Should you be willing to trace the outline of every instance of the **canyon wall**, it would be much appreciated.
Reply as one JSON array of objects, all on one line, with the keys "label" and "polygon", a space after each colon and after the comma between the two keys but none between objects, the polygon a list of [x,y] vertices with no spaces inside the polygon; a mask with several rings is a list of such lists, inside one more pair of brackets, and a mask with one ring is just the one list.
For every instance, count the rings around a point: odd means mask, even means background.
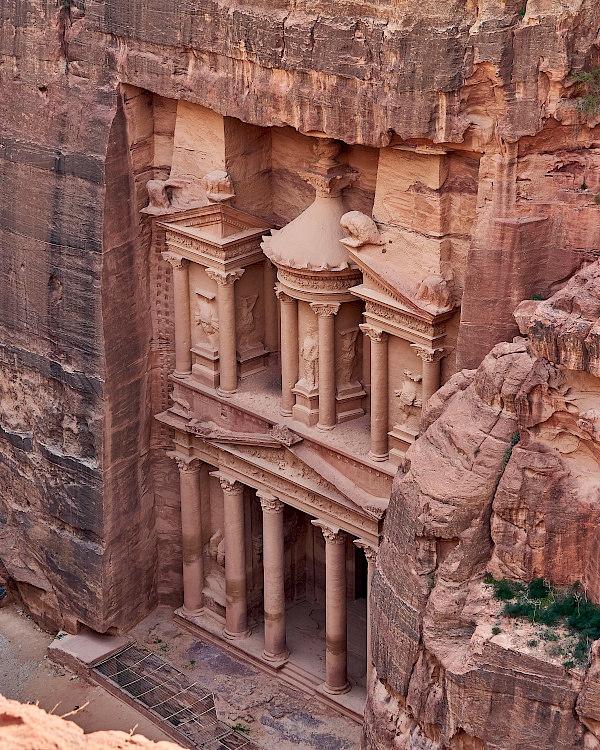
[{"label": "canyon wall", "polygon": [[[568,75],[596,65],[600,10],[595,0],[455,0],[451,2],[265,2],[74,0],[4,0],[0,6],[0,83],[3,105],[0,128],[1,197],[0,202],[0,557],[35,617],[49,627],[76,630],[81,622],[98,631],[128,627],[161,600],[176,603],[180,597],[178,506],[175,469],[153,460],[167,440],[150,416],[166,407],[164,381],[172,353],[172,331],[166,322],[173,292],[150,250],[152,228],[138,210],[147,204],[146,181],[168,177],[172,164],[176,110],[191,102],[253,128],[269,128],[274,143],[295,132],[325,134],[351,144],[358,160],[369,161],[368,180],[377,182],[375,160],[364,147],[398,155],[397,146],[465,165],[426,185],[407,160],[398,177],[409,200],[398,211],[446,202],[460,219],[438,231],[442,251],[454,242],[463,312],[452,367],[476,367],[494,344],[517,333],[512,309],[526,297],[550,295],[599,250],[596,195],[600,190],[599,118],[576,111],[581,89]],[[252,201],[251,173],[280,197],[278,212],[266,202],[254,208],[281,224],[301,212],[308,197],[289,185],[281,161],[246,170],[244,148],[226,157]],[[378,189],[383,207],[387,182],[356,192],[356,206],[366,211]],[[414,222],[404,234],[418,249],[421,227]],[[431,272],[428,258],[414,253],[424,272]],[[471,195],[462,218],[460,194]],[[393,214],[381,220],[393,226]]]},{"label": "canyon wall", "polygon": [[[600,311],[600,266],[597,262],[583,270],[546,302],[523,301],[515,314],[525,338],[496,345],[477,370],[460,371],[430,400],[422,435],[407,454],[403,469],[396,478],[373,583],[373,649],[376,672],[368,699],[364,744],[369,750],[389,748],[441,750],[600,748],[597,681],[598,661],[597,641],[588,660],[572,661],[556,643],[569,636],[559,628],[552,632],[539,624],[506,618],[483,574],[525,582],[541,577],[557,587],[579,585],[592,602],[600,603],[600,579],[598,565],[600,505],[600,425],[597,334]],[[547,636],[550,648],[542,647]]]}]

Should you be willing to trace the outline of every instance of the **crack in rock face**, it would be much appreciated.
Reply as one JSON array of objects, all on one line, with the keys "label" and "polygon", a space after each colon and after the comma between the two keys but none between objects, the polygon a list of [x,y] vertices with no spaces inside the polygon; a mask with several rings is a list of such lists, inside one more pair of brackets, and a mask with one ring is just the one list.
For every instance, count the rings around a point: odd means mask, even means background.
[{"label": "crack in rock face", "polygon": [[[548,340],[561,334],[567,314],[578,319],[597,316],[595,300],[576,309],[572,300],[590,298],[597,265],[576,276],[556,298],[526,306],[527,320],[521,307],[521,330],[531,336],[495,346],[477,370],[458,373],[429,402],[421,436],[411,448],[395,481],[373,583],[373,651],[376,673],[370,685],[363,742],[365,749],[454,750],[545,748],[600,748],[599,650],[595,644],[589,663],[563,666],[559,648],[545,650],[535,641],[536,625],[507,619],[483,580],[484,573],[525,582],[544,577],[557,587],[581,584],[590,600],[600,602],[600,485],[598,481],[600,458],[596,409],[600,388],[597,378],[582,366],[571,370],[548,359]],[[545,321],[545,358],[539,357],[541,321]]]}]

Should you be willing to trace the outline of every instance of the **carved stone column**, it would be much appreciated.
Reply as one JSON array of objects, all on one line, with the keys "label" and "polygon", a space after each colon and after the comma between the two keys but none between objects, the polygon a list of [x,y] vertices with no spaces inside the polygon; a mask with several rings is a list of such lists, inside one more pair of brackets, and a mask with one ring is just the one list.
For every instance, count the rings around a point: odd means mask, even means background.
[{"label": "carved stone column", "polygon": [[371,342],[371,399],[370,404],[371,442],[370,457],[377,461],[384,461],[388,459],[388,423],[389,415],[388,370],[388,334],[369,325],[364,324],[359,327],[369,338]]},{"label": "carved stone column", "polygon": [[445,350],[442,348],[432,350],[411,343],[417,355],[423,360],[422,379],[422,404],[425,409],[430,397],[440,388],[441,378],[441,360],[445,355]]},{"label": "carved stone column", "polygon": [[367,576],[367,604],[366,627],[366,653],[367,675],[367,685],[369,684],[373,669],[372,655],[371,634],[371,586],[375,563],[377,555],[377,549],[363,539],[357,539],[353,542],[356,546],[363,549],[367,562],[368,567]]},{"label": "carved stone column", "polygon": [[291,416],[296,397],[292,391],[298,379],[299,371],[299,345],[298,322],[298,301],[278,289],[277,296],[280,302],[281,328],[281,358],[282,380],[281,415],[286,416]]},{"label": "carved stone column", "polygon": [[339,529],[330,527],[319,521],[312,521],[313,525],[321,528],[325,539],[326,547],[326,678],[323,690],[331,694],[341,694],[350,691],[350,685],[347,679],[347,613],[346,590],[346,533]]},{"label": "carved stone column", "polygon": [[277,302],[274,289],[276,281],[276,270],[270,260],[266,259],[263,263],[263,290],[265,325],[265,346],[270,353],[278,351],[279,345],[279,332]]},{"label": "carved stone column", "polygon": [[336,413],[335,360],[335,317],[341,305],[337,304],[310,303],[310,306],[318,318],[319,350],[319,418],[317,426],[323,430],[329,430],[334,428],[336,424]]},{"label": "carved stone column", "polygon": [[206,273],[208,277],[216,282],[218,286],[217,300],[219,331],[219,365],[220,373],[219,392],[224,395],[231,395],[237,391],[237,358],[236,325],[236,313],[234,283],[243,275],[244,269],[237,269],[226,272],[212,268],[206,268]]},{"label": "carved stone column", "polygon": [[223,491],[224,499],[225,566],[226,600],[226,622],[224,632],[224,636],[230,639],[238,639],[245,638],[250,634],[247,625],[247,603],[244,506],[243,499],[244,485],[236,481],[219,476],[219,480]]},{"label": "carved stone column", "polygon": [[199,460],[181,456],[173,452],[168,452],[169,456],[175,459],[179,469],[180,479],[183,573],[183,585],[184,595],[183,612],[188,615],[198,615],[203,607],[204,572],[200,480],[200,472],[202,464]]},{"label": "carved stone column", "polygon": [[182,378],[190,374],[192,366],[191,349],[192,345],[191,334],[191,320],[189,282],[189,264],[187,260],[169,251],[162,252],[162,257],[173,267],[174,306],[175,344],[175,354],[176,360],[174,376]]},{"label": "carved stone column", "polygon": [[280,500],[265,493],[258,492],[263,513],[263,557],[264,579],[264,631],[265,643],[263,656],[267,661],[281,662],[287,659],[288,655],[286,643],[285,592],[285,560],[283,518],[284,505]]}]

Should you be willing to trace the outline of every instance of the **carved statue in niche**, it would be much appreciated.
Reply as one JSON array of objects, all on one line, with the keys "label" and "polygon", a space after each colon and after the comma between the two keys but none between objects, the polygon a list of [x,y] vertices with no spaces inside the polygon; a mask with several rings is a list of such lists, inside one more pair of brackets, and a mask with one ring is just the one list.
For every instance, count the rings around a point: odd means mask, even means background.
[{"label": "carved statue in niche", "polygon": [[339,332],[341,343],[339,354],[336,360],[336,370],[338,373],[338,382],[341,388],[355,381],[353,377],[356,365],[357,349],[357,345],[359,329],[353,328],[344,330]]},{"label": "carved statue in niche", "polygon": [[196,291],[198,297],[197,310],[195,314],[196,325],[200,325],[206,337],[208,345],[214,350],[218,349],[219,325],[214,303],[214,298]]},{"label": "carved statue in niche", "polygon": [[405,369],[402,389],[394,391],[400,402],[401,417],[399,424],[408,429],[415,430],[419,430],[420,412],[422,405],[422,387],[421,383],[422,379],[421,375]]},{"label": "carved statue in niche", "polygon": [[254,312],[259,296],[258,292],[253,294],[240,297],[238,306],[236,319],[239,344],[239,349],[243,351],[261,346],[259,331],[257,331],[257,320]]},{"label": "carved statue in niche", "polygon": [[316,331],[311,331],[305,336],[300,352],[303,363],[304,374],[298,384],[310,390],[315,389],[318,385],[318,368],[319,354],[318,335]]}]

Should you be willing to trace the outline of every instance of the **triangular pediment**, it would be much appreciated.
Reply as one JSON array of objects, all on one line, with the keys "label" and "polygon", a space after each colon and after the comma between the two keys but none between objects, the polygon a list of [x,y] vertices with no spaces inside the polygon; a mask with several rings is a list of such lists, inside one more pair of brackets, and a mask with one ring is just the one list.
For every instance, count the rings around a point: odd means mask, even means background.
[{"label": "triangular pediment", "polygon": [[366,285],[370,286],[400,305],[407,310],[428,322],[432,322],[436,316],[436,312],[429,309],[427,305],[423,305],[416,301],[416,284],[405,278],[386,262],[379,259],[382,250],[377,246],[370,252],[368,248],[363,248],[359,251],[350,249],[349,253],[353,262],[357,264],[363,274]]}]

